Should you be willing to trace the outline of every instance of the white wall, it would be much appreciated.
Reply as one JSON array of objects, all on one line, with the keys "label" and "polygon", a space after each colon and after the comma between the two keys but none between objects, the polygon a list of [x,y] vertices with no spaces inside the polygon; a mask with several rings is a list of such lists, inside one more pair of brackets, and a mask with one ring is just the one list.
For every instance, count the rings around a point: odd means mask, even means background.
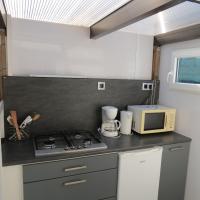
[{"label": "white wall", "polygon": [[190,93],[182,91],[178,91],[170,89],[169,88],[166,82],[167,73],[171,70],[171,55],[174,50],[182,49],[187,48],[195,48],[200,47],[200,39],[197,40],[189,41],[174,44],[166,45],[161,48],[160,78],[161,82],[160,91],[160,103],[163,104],[175,107],[177,110],[177,121],[176,125],[177,125],[176,129],[179,133],[183,134],[192,138],[191,148],[190,153],[188,173],[186,188],[185,200],[200,200],[200,189],[199,191],[200,181],[200,150],[200,93]]},{"label": "white wall", "polygon": [[25,20],[20,19],[8,18],[8,69],[9,75],[28,75],[32,74],[47,75],[63,75],[74,76],[95,77],[137,79],[150,79],[151,75],[153,40],[153,36],[145,36],[122,32],[116,32],[96,40],[89,39],[89,29],[81,27],[75,27],[71,26]]}]

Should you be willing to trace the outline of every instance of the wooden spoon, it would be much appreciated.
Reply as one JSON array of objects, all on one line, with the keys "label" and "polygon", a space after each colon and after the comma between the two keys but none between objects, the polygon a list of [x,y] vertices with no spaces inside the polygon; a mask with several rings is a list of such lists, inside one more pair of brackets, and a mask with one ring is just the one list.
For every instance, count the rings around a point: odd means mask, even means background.
[{"label": "wooden spoon", "polygon": [[33,118],[32,116],[32,121],[35,121],[39,119],[40,118],[40,114],[34,114]]},{"label": "wooden spoon", "polygon": [[18,140],[21,140],[21,132],[20,132],[17,120],[17,112],[13,110],[11,111],[10,112],[12,119],[13,125],[16,130],[16,135]]}]

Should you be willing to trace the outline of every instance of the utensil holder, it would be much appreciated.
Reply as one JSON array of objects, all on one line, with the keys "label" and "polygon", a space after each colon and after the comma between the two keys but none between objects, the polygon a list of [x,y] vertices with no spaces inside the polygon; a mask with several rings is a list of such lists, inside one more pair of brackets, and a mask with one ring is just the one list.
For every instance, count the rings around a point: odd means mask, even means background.
[{"label": "utensil holder", "polygon": [[13,141],[18,141],[25,140],[29,138],[30,138],[30,132],[27,128],[25,129],[20,129],[19,127],[19,129],[21,133],[21,140],[18,140],[16,132],[16,130],[13,126],[9,126],[8,130],[9,136],[8,135],[8,140]]}]

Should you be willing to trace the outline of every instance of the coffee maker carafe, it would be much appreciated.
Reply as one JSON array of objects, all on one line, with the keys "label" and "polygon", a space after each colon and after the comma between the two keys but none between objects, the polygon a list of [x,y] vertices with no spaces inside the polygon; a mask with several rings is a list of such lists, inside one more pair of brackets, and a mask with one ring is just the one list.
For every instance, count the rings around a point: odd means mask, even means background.
[{"label": "coffee maker carafe", "polygon": [[120,127],[121,125],[119,121],[115,119],[117,115],[118,109],[116,107],[110,106],[106,106],[102,107],[102,119],[101,132],[104,136],[109,137],[114,137],[118,136]]}]

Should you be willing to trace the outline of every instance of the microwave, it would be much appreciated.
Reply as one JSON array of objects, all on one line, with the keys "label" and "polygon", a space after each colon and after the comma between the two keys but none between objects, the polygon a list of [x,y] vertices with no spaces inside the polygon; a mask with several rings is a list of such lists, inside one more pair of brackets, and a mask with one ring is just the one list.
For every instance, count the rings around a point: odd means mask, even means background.
[{"label": "microwave", "polygon": [[133,117],[132,130],[140,134],[158,133],[163,132],[174,131],[175,127],[175,121],[176,109],[167,107],[160,105],[130,105],[127,109],[133,113]]}]

